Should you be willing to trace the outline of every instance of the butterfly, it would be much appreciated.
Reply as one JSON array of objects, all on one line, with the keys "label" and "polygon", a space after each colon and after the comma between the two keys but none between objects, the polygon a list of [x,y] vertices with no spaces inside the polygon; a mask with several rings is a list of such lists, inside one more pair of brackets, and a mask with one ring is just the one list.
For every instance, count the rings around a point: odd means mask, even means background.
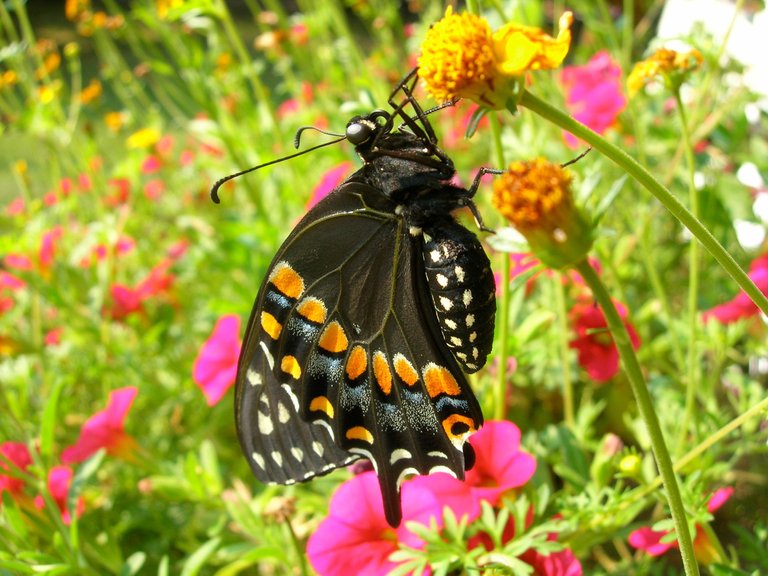
[{"label": "butterfly", "polygon": [[255,301],[240,354],[236,381],[235,410],[238,439],[253,472],[261,482],[287,485],[304,481],[367,457],[378,475],[386,520],[394,527],[401,522],[400,485],[407,476],[445,472],[461,480],[475,459],[468,437],[482,426],[484,416],[464,374],[479,371],[492,347],[496,306],[494,279],[488,258],[475,234],[458,223],[451,212],[467,206],[483,230],[482,221],[472,200],[483,174],[494,170],[482,169],[468,189],[450,183],[455,171],[452,161],[440,147],[427,115],[440,107],[424,111],[412,94],[418,76],[416,69],[400,82],[388,100],[392,111],[378,110],[351,119],[342,138],[353,144],[364,165],[317,204],[297,224],[274,256]]}]

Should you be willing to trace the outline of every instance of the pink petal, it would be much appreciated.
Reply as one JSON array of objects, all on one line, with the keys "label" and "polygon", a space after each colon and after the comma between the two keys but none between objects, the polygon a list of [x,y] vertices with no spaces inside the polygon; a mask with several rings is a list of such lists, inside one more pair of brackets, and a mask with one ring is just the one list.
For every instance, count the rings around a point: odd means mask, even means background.
[{"label": "pink petal", "polygon": [[707,508],[710,513],[713,513],[725,504],[732,495],[734,491],[734,487],[724,487],[716,490],[707,503]]},{"label": "pink petal", "polygon": [[669,542],[662,543],[661,539],[669,533],[665,531],[655,531],[648,527],[642,527],[632,532],[629,536],[628,540],[629,544],[638,549],[643,550],[651,556],[660,556],[672,548],[677,547],[677,541],[673,540]]},{"label": "pink petal", "polygon": [[225,315],[218,320],[209,338],[201,347],[193,366],[193,379],[205,396],[209,407],[219,402],[236,380],[238,362],[241,345],[239,338],[240,328],[240,317],[235,315]]}]

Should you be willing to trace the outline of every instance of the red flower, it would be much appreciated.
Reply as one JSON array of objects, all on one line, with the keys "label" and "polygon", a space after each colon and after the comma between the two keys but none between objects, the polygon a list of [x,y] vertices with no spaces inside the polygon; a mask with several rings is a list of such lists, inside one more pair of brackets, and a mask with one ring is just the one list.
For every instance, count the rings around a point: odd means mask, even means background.
[{"label": "red flower", "polygon": [[352,163],[348,161],[344,161],[324,173],[319,184],[315,187],[311,196],[307,204],[306,209],[310,209],[339,185],[341,184],[353,167]]},{"label": "red flower", "polygon": [[[569,315],[576,332],[576,338],[570,342],[570,346],[578,351],[578,362],[587,372],[592,379],[600,383],[608,381],[619,371],[619,356],[602,311],[596,304],[591,301],[583,300],[574,305]],[[640,343],[640,339],[632,325],[625,321],[633,347],[637,349]],[[622,304],[615,302],[619,314],[624,320],[627,315],[627,310]]]},{"label": "red flower", "polygon": [[18,197],[9,203],[6,207],[5,211],[8,216],[17,216],[23,214],[26,208],[24,198]]},{"label": "red flower", "polygon": [[[0,471],[7,471],[11,470],[8,464],[5,460],[6,459],[17,469],[24,471],[32,464],[32,459],[26,444],[15,442],[5,442],[0,445],[0,454],[4,458],[0,458]],[[14,496],[20,494],[23,489],[24,484],[24,480],[8,475],[0,474],[0,499],[3,491],[7,490]]]},{"label": "red flower", "polygon": [[[629,536],[628,541],[634,548],[645,551],[648,555],[656,557],[662,555],[672,548],[678,548],[678,540],[665,538],[671,531],[656,531],[649,527],[642,527],[632,532]],[[700,525],[697,525],[693,543],[695,554],[698,560],[705,564],[709,564],[715,557],[717,553],[714,551],[707,535]],[[708,512],[713,513],[723,505],[733,495],[733,488],[727,487],[715,491],[708,501],[707,506]]]},{"label": "red flower", "polygon": [[146,278],[141,281],[133,288],[124,284],[116,283],[110,289],[112,300],[111,308],[106,311],[113,320],[123,320],[130,314],[143,311],[143,303],[150,298],[168,290],[176,278],[168,270],[173,262],[170,258],[165,258],[150,271]]},{"label": "red flower", "polygon": [[537,576],[581,576],[583,572],[582,566],[571,550],[565,549],[557,552],[553,552],[548,555],[544,555],[534,550],[530,550],[521,555],[520,559],[529,564],[534,568],[534,574]]},{"label": "red flower", "polygon": [[405,527],[408,522],[418,522],[427,526],[431,517],[441,518],[441,504],[431,491],[410,482],[405,482],[402,487],[403,521],[398,528],[391,528],[385,518],[378,479],[374,472],[366,472],[350,479],[340,485],[331,498],[329,516],[322,521],[307,543],[307,555],[315,571],[321,576],[347,576],[351,574],[364,574],[368,576],[384,576],[398,565],[388,559],[389,555],[398,549],[398,542],[416,548],[423,547],[423,542]]},{"label": "red flower", "polygon": [[61,461],[66,464],[84,461],[102,448],[106,449],[108,454],[127,458],[135,445],[135,440],[124,432],[124,421],[138,392],[138,388],[130,386],[111,392],[109,402],[106,408],[90,417],[82,427],[80,435],[76,443],[63,451]]},{"label": "red flower", "polygon": [[[703,317],[705,321],[713,319],[725,324],[732,323],[744,318],[748,318],[759,314],[759,309],[745,293],[742,291],[729,302],[722,304],[704,312]],[[749,277],[764,294],[768,295],[768,253],[754,260],[750,266]]]},{"label": "red flower", "polygon": [[148,155],[142,163],[141,168],[141,172],[148,175],[153,174],[161,170],[162,166],[162,162],[160,158],[154,155]]},{"label": "red flower", "polygon": [[24,281],[7,272],[0,270],[0,314],[9,310],[14,307],[14,301],[11,297],[4,295],[8,292],[12,292],[23,288],[27,285]]},{"label": "red flower", "polygon": [[[613,126],[618,116],[627,104],[621,90],[621,69],[606,51],[600,51],[592,57],[586,65],[565,67],[562,73],[562,80],[567,92],[566,104],[574,118],[600,134],[604,133],[609,127]],[[564,132],[565,142],[574,149],[580,145],[580,141],[570,133]]]},{"label": "red flower", "polygon": [[[67,466],[55,466],[49,471],[48,482],[48,490],[52,498],[57,505],[61,514],[62,520],[65,525],[71,524],[71,515],[67,505],[68,501],[68,496],[73,474],[72,470]],[[84,502],[81,496],[77,501],[75,507],[75,513],[78,518],[84,510]],[[38,495],[35,499],[35,506],[42,510],[45,506],[45,502],[42,496]]]},{"label": "red flower", "polygon": [[206,398],[208,405],[212,406],[219,402],[236,380],[237,366],[241,345],[239,337],[240,329],[240,318],[235,315],[225,315],[218,320],[211,335],[201,347],[193,367],[193,378],[195,382],[201,389]]},{"label": "red flower", "polygon": [[157,179],[152,179],[145,184],[144,189],[144,193],[146,197],[150,200],[157,200],[165,190],[166,187],[164,181]]}]

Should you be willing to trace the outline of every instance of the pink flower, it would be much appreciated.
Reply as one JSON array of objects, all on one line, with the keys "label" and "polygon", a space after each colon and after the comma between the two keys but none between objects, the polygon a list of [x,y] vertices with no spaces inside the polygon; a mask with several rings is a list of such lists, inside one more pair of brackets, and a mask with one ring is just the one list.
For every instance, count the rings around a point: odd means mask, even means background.
[{"label": "pink flower", "polygon": [[42,269],[47,269],[51,267],[55,255],[57,243],[63,234],[63,230],[61,227],[57,226],[44,234],[39,249],[39,264]]},{"label": "pink flower", "polygon": [[[574,305],[569,315],[576,333],[576,338],[570,342],[570,346],[578,351],[578,361],[592,379],[599,383],[607,382],[619,371],[619,356],[602,311],[592,300],[582,300]],[[632,344],[635,349],[639,348],[640,340],[633,326],[625,320],[625,325],[629,333]],[[614,302],[622,319],[626,318],[627,310],[622,304]]]},{"label": "pink flower", "polygon": [[126,203],[130,195],[131,189],[131,183],[129,179],[125,178],[111,178],[108,183],[111,193],[104,198],[105,203],[110,206],[117,206]]},{"label": "pink flower", "polygon": [[225,315],[218,320],[209,338],[201,347],[193,367],[193,379],[205,396],[209,406],[213,406],[220,401],[235,381],[237,373],[237,367],[241,344],[239,337],[240,331],[240,317],[235,315]]},{"label": "pink flower", "polygon": [[[671,549],[678,547],[677,539],[665,538],[671,531],[656,531],[649,527],[642,527],[632,532],[629,536],[628,541],[634,548],[645,551],[648,555],[656,557],[662,555]],[[701,526],[697,525],[693,543],[695,555],[699,561],[705,564],[711,563],[718,554],[709,540],[708,536]],[[733,487],[725,487],[715,491],[706,504],[708,512],[713,513],[726,503],[733,493]]]},{"label": "pink flower", "polygon": [[159,179],[152,179],[145,184],[144,189],[144,193],[147,198],[151,200],[157,200],[165,190],[166,187],[164,181]]},{"label": "pink flower", "polygon": [[514,423],[507,421],[487,421],[479,431],[471,436],[470,443],[476,455],[474,466],[467,471],[463,482],[443,473],[415,477],[409,482],[428,489],[435,494],[442,505],[450,507],[457,517],[467,516],[471,522],[481,514],[481,501],[487,501],[493,506],[497,505],[502,495],[511,490],[522,486],[530,480],[536,470],[536,461],[534,457],[520,450],[520,430]]},{"label": "pink flower", "polygon": [[159,171],[162,167],[162,161],[158,157],[153,155],[149,155],[143,160],[141,167],[141,172],[146,175],[153,174]]},{"label": "pink flower", "polygon": [[141,311],[143,309],[142,305],[143,299],[141,294],[135,289],[123,284],[115,283],[110,288],[110,292],[112,301],[111,306],[108,311],[110,317],[115,320],[122,320],[131,314]]},{"label": "pink flower", "polygon": [[[48,489],[49,493],[59,509],[64,524],[68,526],[71,522],[71,515],[67,506],[68,502],[68,496],[73,476],[73,471],[67,466],[54,466],[49,472],[48,481]],[[82,497],[78,497],[75,507],[75,513],[78,518],[84,512],[84,502]],[[38,495],[35,499],[35,506],[42,510],[45,506],[45,502],[42,496]]]},{"label": "pink flower", "polygon": [[531,565],[534,569],[535,576],[581,576],[583,572],[582,566],[571,550],[565,549],[557,552],[553,552],[548,555],[544,555],[534,550],[530,550],[521,555],[520,559]]},{"label": "pink flower", "polygon": [[5,271],[0,270],[0,313],[2,313],[12,309],[15,303],[14,299],[5,294],[19,290],[25,287],[26,283],[22,280]]},{"label": "pink flower", "polygon": [[[621,91],[621,69],[606,51],[599,51],[585,66],[571,66],[563,69],[562,80],[567,93],[566,104],[574,118],[601,135],[615,123],[616,119],[626,105],[626,100]],[[576,137],[565,131],[564,136],[567,144],[573,149],[581,144]]]},{"label": "pink flower", "polygon": [[325,172],[317,186],[315,187],[306,207],[307,209],[311,208],[327,195],[335,188],[343,182],[347,175],[353,168],[353,164],[348,161],[344,161]]},{"label": "pink flower", "polygon": [[7,205],[5,211],[8,216],[17,216],[23,214],[26,209],[25,201],[22,197],[18,197]]},{"label": "pink flower", "polygon": [[57,345],[61,343],[61,335],[64,328],[58,327],[50,330],[45,334],[44,339],[44,343],[48,346],[53,346]]},{"label": "pink flower", "polygon": [[32,259],[25,255],[16,253],[9,253],[4,257],[3,262],[8,268],[19,270],[31,270],[35,267]]},{"label": "pink flower", "polygon": [[[19,470],[24,471],[32,464],[32,459],[26,444],[17,442],[5,442],[0,445],[0,454],[11,463],[11,465]],[[0,501],[1,503],[2,492],[6,490],[15,496],[20,494],[24,486],[24,480],[8,475],[0,474]],[[12,469],[3,458],[0,458],[0,472],[5,471],[9,471]]]},{"label": "pink flower", "polygon": [[150,271],[146,278],[133,287],[118,283],[111,286],[110,291],[112,299],[111,306],[104,310],[113,320],[124,320],[128,315],[143,311],[143,303],[152,297],[169,290],[175,280],[175,276],[167,271],[173,263],[170,258],[164,258]]},{"label": "pink flower", "polygon": [[[726,303],[717,306],[703,313],[703,320],[708,321],[713,319],[725,324],[733,323],[741,319],[752,317],[759,313],[759,309],[745,293],[741,290],[733,299]],[[768,295],[768,253],[751,262],[749,276],[761,292]]]},{"label": "pink flower", "polygon": [[84,461],[102,448],[106,450],[108,454],[127,458],[135,445],[135,440],[124,432],[124,421],[138,392],[138,387],[128,386],[111,392],[109,402],[106,408],[90,417],[81,428],[80,435],[76,443],[63,451],[61,459],[63,463],[68,464]]},{"label": "pink flower", "polygon": [[364,574],[368,576],[384,576],[398,565],[388,559],[389,555],[398,549],[399,543],[416,548],[423,548],[423,542],[405,527],[411,521],[427,525],[433,516],[440,518],[441,505],[435,496],[427,489],[406,481],[402,487],[403,521],[398,528],[390,527],[385,517],[378,480],[374,472],[366,472],[349,479],[339,486],[331,498],[329,516],[323,520],[308,540],[307,555],[315,571],[321,576],[347,576],[351,574]]}]

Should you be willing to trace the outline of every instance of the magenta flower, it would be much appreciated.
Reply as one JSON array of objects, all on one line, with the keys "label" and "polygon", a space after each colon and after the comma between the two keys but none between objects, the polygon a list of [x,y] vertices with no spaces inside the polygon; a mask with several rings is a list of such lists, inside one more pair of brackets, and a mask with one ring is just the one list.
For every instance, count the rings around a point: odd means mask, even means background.
[{"label": "magenta flower", "polygon": [[140,169],[141,173],[148,175],[154,174],[162,169],[162,163],[161,159],[157,156],[153,155],[148,155],[143,161]]},{"label": "magenta flower", "polygon": [[480,515],[482,501],[487,501],[493,506],[497,505],[502,495],[511,490],[522,486],[530,480],[536,470],[536,461],[534,457],[520,450],[520,430],[514,423],[506,421],[489,421],[469,439],[476,456],[475,464],[467,473],[463,482],[443,473],[416,477],[407,482],[430,490],[438,499],[443,506],[450,507],[457,517],[467,516],[470,522]]},{"label": "magenta flower", "polygon": [[307,209],[311,208],[332,191],[336,187],[341,184],[353,167],[352,163],[348,161],[344,161],[324,173],[319,183],[314,189],[306,207]]},{"label": "magenta flower", "polygon": [[5,211],[8,216],[17,216],[23,214],[26,209],[25,201],[22,197],[18,197],[13,200],[6,206]]},{"label": "magenta flower", "polygon": [[220,401],[235,381],[237,373],[237,367],[241,344],[239,336],[240,332],[240,317],[235,315],[225,315],[218,320],[209,338],[201,347],[193,367],[193,379],[205,396],[209,406],[213,406]]},{"label": "magenta flower", "polygon": [[[0,458],[0,472],[7,471],[11,469],[5,459],[9,460],[11,465],[24,472],[32,463],[32,459],[26,444],[17,442],[5,442],[0,445],[0,454],[5,458]],[[0,497],[2,496],[2,492],[7,490],[14,496],[19,495],[23,489],[25,483],[22,479],[0,473]]]},{"label": "magenta flower", "polygon": [[[649,527],[642,527],[632,532],[629,536],[628,541],[634,548],[645,551],[650,556],[661,556],[669,550],[678,547],[678,543],[676,539],[669,540],[665,538],[671,531],[656,531]],[[695,556],[704,564],[709,564],[716,558],[717,554],[707,534],[700,525],[697,525],[693,544]],[[733,493],[733,487],[725,487],[715,491],[707,503],[707,510],[712,514],[728,501]]]},{"label": "magenta flower", "polygon": [[[67,506],[68,495],[73,475],[73,471],[67,466],[55,466],[49,471],[48,482],[48,490],[52,498],[58,507],[64,524],[69,525],[72,519],[71,514]],[[82,497],[78,497],[75,507],[75,513],[78,518],[84,512],[84,502]],[[35,499],[34,503],[37,508],[42,510],[45,506],[45,502],[42,496],[38,495]]]},{"label": "magenta flower", "polygon": [[151,270],[147,276],[134,287],[118,283],[113,284],[110,289],[112,299],[111,306],[104,311],[114,320],[122,320],[131,314],[143,311],[143,305],[146,300],[170,289],[175,279],[174,275],[168,271],[173,262],[170,258],[164,258]]},{"label": "magenta flower", "polygon": [[93,415],[83,425],[77,442],[63,451],[61,459],[63,463],[68,464],[82,462],[103,448],[108,454],[125,458],[129,458],[136,444],[134,439],[124,432],[124,421],[138,392],[138,388],[130,386],[111,391],[108,405],[104,410]]},{"label": "magenta flower", "polygon": [[[569,315],[576,333],[576,338],[571,341],[570,346],[577,350],[579,363],[593,380],[601,384],[609,380],[619,371],[619,356],[602,311],[592,300],[582,300],[574,305]],[[615,302],[616,307],[628,330],[633,347],[637,349],[640,344],[640,339],[633,326],[626,321],[627,309],[622,304]]]},{"label": "magenta flower", "polygon": [[[741,319],[752,317],[759,313],[759,309],[742,290],[738,295],[728,302],[717,306],[703,313],[703,320],[708,321],[713,319],[725,324],[733,323]],[[750,266],[749,277],[762,292],[768,295],[768,253],[754,260]]]},{"label": "magenta flower", "polygon": [[402,487],[403,521],[398,528],[391,528],[385,518],[378,478],[374,472],[367,472],[351,478],[339,486],[331,498],[329,516],[323,520],[308,540],[307,555],[315,571],[321,576],[347,576],[351,574],[364,574],[368,576],[384,576],[398,565],[388,559],[389,555],[398,549],[399,543],[415,548],[423,547],[423,542],[405,527],[408,522],[418,522],[427,526],[431,517],[441,518],[441,504],[430,490],[410,482],[405,482]]},{"label": "magenta flower", "polygon": [[[566,105],[574,118],[600,134],[606,133],[607,129],[614,125],[618,116],[626,106],[626,100],[621,90],[621,69],[606,51],[600,51],[592,57],[586,65],[564,67],[562,74],[562,79],[566,92]],[[580,141],[570,133],[564,132],[566,143],[572,148],[580,147]]]},{"label": "magenta flower", "polygon": [[535,576],[582,576],[583,572],[582,566],[571,550],[565,549],[557,552],[553,552],[546,556],[534,550],[530,550],[521,555],[520,559],[531,565],[534,569]]}]

